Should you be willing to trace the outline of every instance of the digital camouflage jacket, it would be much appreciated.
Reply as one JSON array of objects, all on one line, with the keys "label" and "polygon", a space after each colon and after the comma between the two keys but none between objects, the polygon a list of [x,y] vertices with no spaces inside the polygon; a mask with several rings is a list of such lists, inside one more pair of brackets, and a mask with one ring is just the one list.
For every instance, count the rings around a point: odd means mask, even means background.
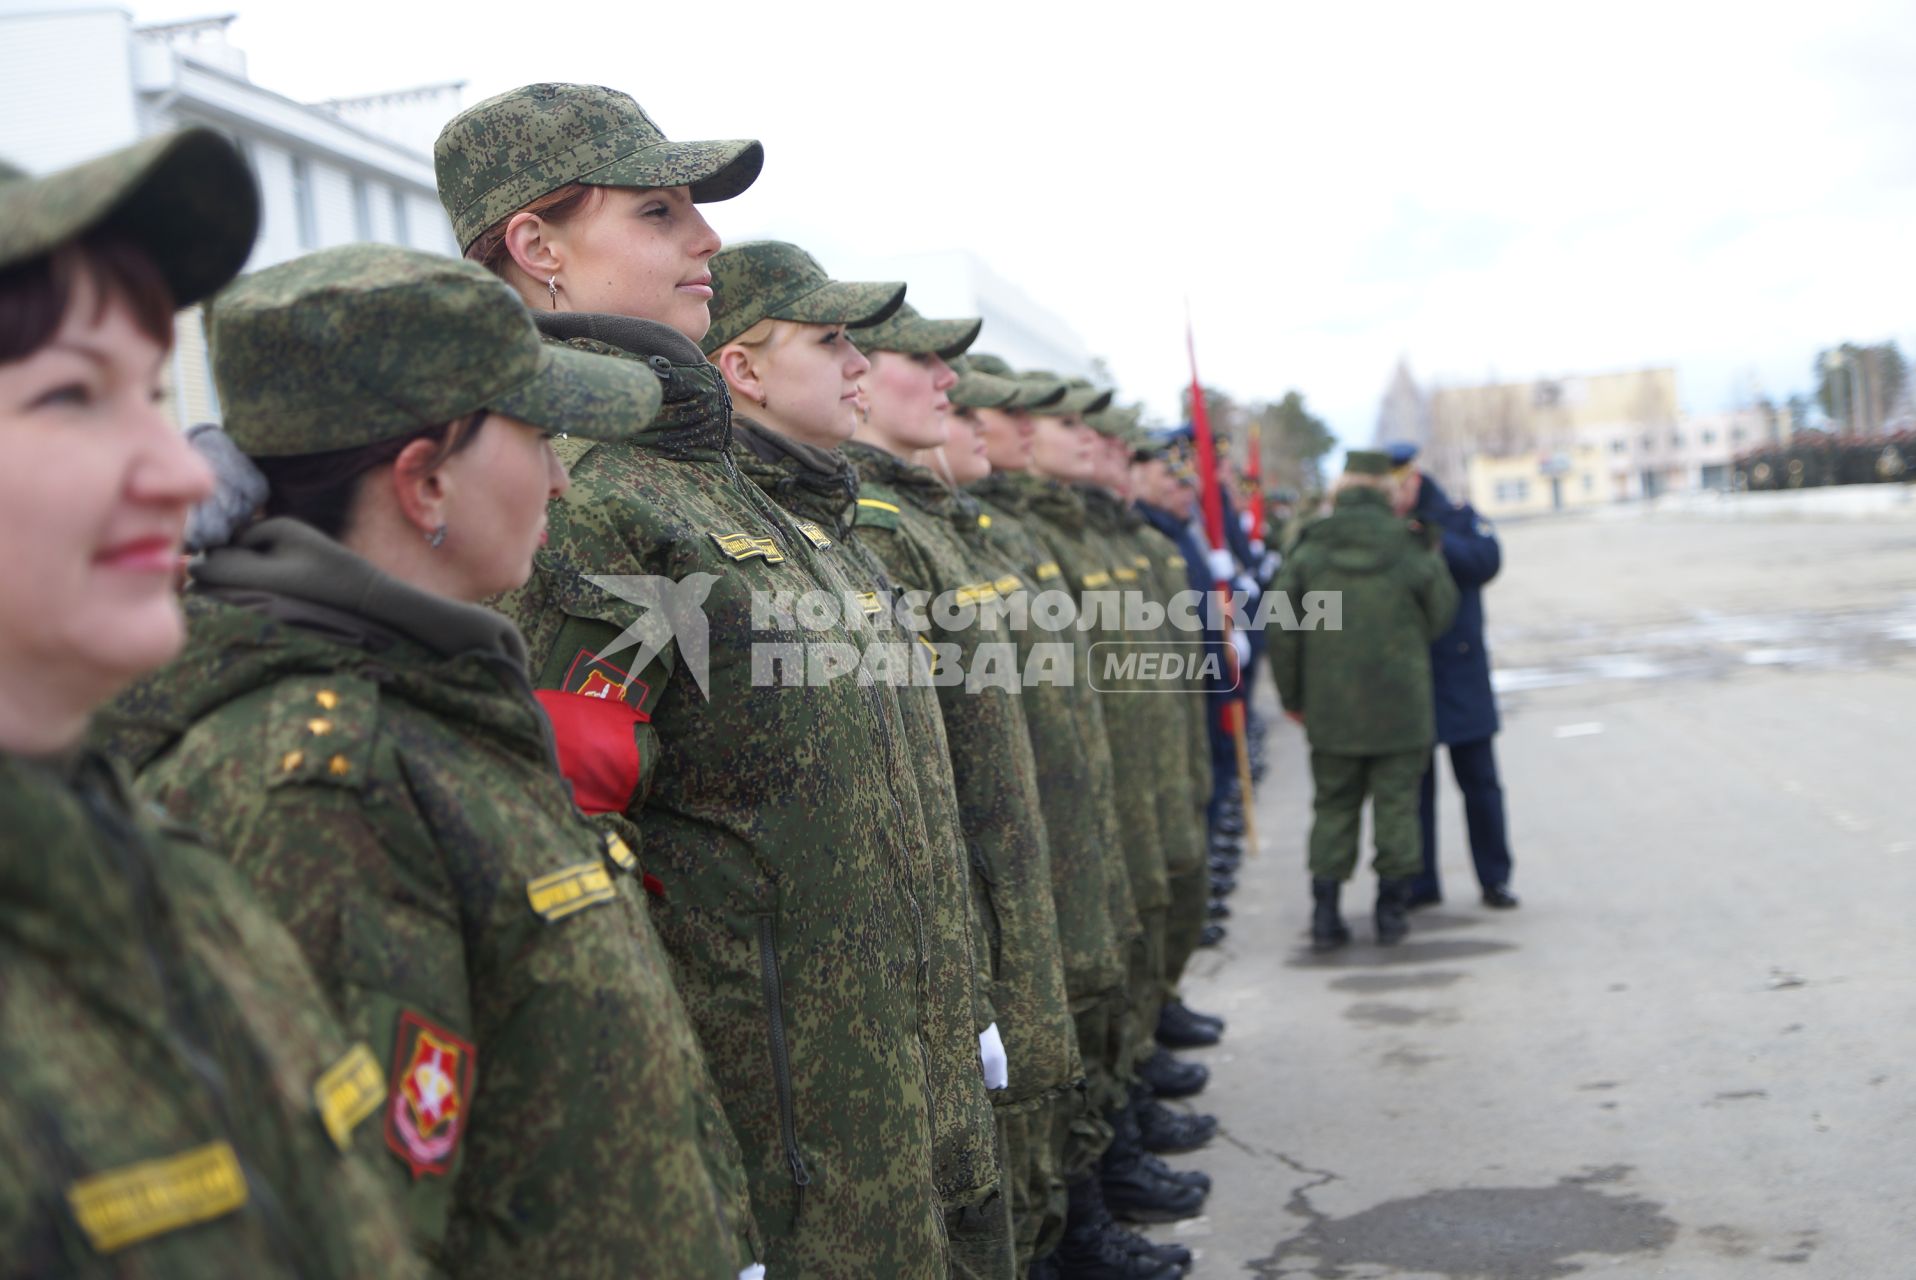
[{"label": "digital camouflage jacket", "polygon": [[[1010,1087],[992,1095],[999,1106],[1019,1105],[1073,1086],[1082,1076],[1066,992],[1043,814],[1022,697],[1017,649],[1002,619],[989,616],[1003,597],[1026,590],[1016,575],[995,574],[976,564],[950,522],[957,495],[931,472],[860,443],[844,449],[861,474],[856,526],[901,591],[922,593],[933,642],[942,646],[935,676],[951,748],[961,823],[967,842],[991,974],[991,1001],[1009,1059]],[[943,594],[959,612],[949,616],[937,603]]]},{"label": "digital camouflage jacket", "polygon": [[[211,832],[298,938],[347,1025],[372,1046],[390,1100],[377,1117],[391,1197],[406,1204],[427,1251],[452,1275],[598,1277],[638,1266],[648,1273],[735,1278],[742,1224],[722,1203],[737,1184],[736,1150],[715,1106],[696,1040],[647,917],[634,854],[580,814],[557,772],[547,726],[526,679],[519,635],[499,614],[406,587],[301,522],[278,518],[257,524],[195,568],[186,652],[117,702],[112,738],[137,770],[140,790]],[[726,1155],[716,1184],[706,1154]]]},{"label": "digital camouflage jacket", "polygon": [[[998,1183],[992,1112],[981,1069],[978,1036],[993,1019],[972,917],[969,860],[960,826],[950,750],[937,694],[926,680],[895,685],[910,763],[906,781],[914,784],[927,833],[917,874],[926,886],[928,961],[924,974],[934,1120],[934,1157],[939,1192],[947,1208],[981,1202]],[[852,524],[860,478],[847,458],[793,440],[741,416],[734,420],[735,453],[740,469],[786,511],[846,577],[859,602],[882,622],[889,617],[892,582]],[[929,653],[902,630],[892,632],[888,642],[905,644],[912,670],[929,674]]]},{"label": "digital camouflage jacket", "polygon": [[1156,697],[1143,691],[1156,684],[1122,676],[1118,662],[1130,644],[1120,622],[1088,598],[1096,594],[1115,601],[1118,587],[1112,572],[1122,554],[1088,523],[1084,491],[1033,473],[1013,477],[1025,498],[1032,528],[1052,552],[1069,587],[1078,596],[1081,618],[1092,624],[1091,681],[1100,692],[1117,789],[1117,808],[1133,911],[1138,919],[1165,909],[1169,901],[1158,799],[1159,720],[1150,705]]},{"label": "digital camouflage jacket", "polygon": [[105,760],[87,753],[57,764],[0,754],[0,1121],[0,1275],[195,1280],[204,1276],[347,1277],[423,1275],[392,1193],[374,1173],[386,1079],[367,1046],[341,1031],[292,939],[235,874],[187,832],[138,804]]},{"label": "digital camouflage jacket", "polygon": [[721,376],[690,341],[663,325],[620,317],[540,313],[547,336],[611,358],[642,360],[662,379],[665,407],[633,442],[568,448],[571,490],[548,510],[550,538],[526,587],[502,603],[526,635],[532,670],[557,727],[561,759],[588,809],[623,813],[643,826],[643,868],[659,882],[652,910],[741,1146],[771,1275],[937,1277],[945,1271],[943,1215],[934,1182],[923,982],[929,947],[918,867],[926,844],[895,695],[843,665],[874,643],[874,626],[859,610],[810,628],[774,606],[814,591],[838,597],[849,585],[807,535],[740,470],[731,451],[730,400]]},{"label": "digital camouflage jacket", "polygon": [[1364,756],[1429,750],[1435,733],[1429,645],[1448,628],[1457,604],[1457,587],[1427,532],[1395,515],[1384,493],[1355,487],[1338,494],[1332,514],[1306,526],[1274,584],[1300,619],[1307,592],[1337,592],[1341,598],[1340,630],[1280,630],[1270,640],[1271,665],[1284,709],[1303,713],[1312,750],[1334,755]]},{"label": "digital camouflage jacket", "polygon": [[[1075,1008],[1110,998],[1125,981],[1124,946],[1113,914],[1107,875],[1121,873],[1114,776],[1099,695],[1089,685],[1089,638],[1072,622],[1059,632],[1041,628],[1035,620],[1014,636],[1027,667],[1037,645],[1065,645],[1067,668],[1052,678],[1025,687],[1026,712],[1050,852],[1053,895],[1067,990]],[[1050,591],[1069,597],[1059,565],[1023,525],[1021,498],[1001,477],[989,477],[971,490],[976,503],[954,503],[953,521],[961,537],[983,562],[997,561],[1028,584],[1034,599]]]}]

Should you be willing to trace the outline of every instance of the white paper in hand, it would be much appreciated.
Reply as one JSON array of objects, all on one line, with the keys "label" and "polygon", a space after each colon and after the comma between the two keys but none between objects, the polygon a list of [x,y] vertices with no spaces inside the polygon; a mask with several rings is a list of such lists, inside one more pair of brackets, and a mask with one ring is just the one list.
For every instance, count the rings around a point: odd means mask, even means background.
[{"label": "white paper in hand", "polygon": [[1000,1090],[1008,1087],[1008,1060],[1000,1033],[994,1021],[979,1037],[981,1060],[984,1079],[988,1090]]}]

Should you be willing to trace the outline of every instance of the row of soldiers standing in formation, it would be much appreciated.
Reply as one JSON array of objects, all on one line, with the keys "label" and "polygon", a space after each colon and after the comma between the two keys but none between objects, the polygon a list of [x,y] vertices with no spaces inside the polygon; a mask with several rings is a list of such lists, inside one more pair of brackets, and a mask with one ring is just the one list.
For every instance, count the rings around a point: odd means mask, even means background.
[{"label": "row of soldiers standing in formation", "polygon": [[[1234,825],[1212,769],[1217,680],[1093,688],[1093,646],[1141,639],[1106,610],[1052,632],[1009,624],[1019,597],[1125,595],[1162,605],[1215,568],[1191,563],[1189,479],[1097,389],[966,354],[980,323],[920,317],[897,285],[835,282],[794,245],[720,245],[697,206],[745,190],[762,164],[757,142],[671,143],[624,93],[545,83],[491,98],[451,121],[435,149],[442,197],[468,262],[366,244],[318,253],[232,281],[252,247],[258,199],[238,152],[207,130],[168,136],[45,179],[0,173],[0,527],[29,573],[0,589],[0,1057],[11,1086],[0,1106],[0,1270],[8,1274],[930,1277],[1174,1277],[1191,1258],[1115,1225],[1195,1213],[1210,1185],[1152,1153],[1201,1146],[1216,1122],[1163,1107],[1205,1077],[1159,1045],[1213,1042],[1223,1028],[1175,999],[1212,909],[1214,830]],[[223,423],[188,448],[153,406],[176,307],[205,299]],[[891,603],[913,595],[982,607],[901,632]],[[193,559],[182,622],[171,572],[190,513]],[[1062,679],[985,678],[1007,653],[1022,670],[1063,661]],[[862,678],[902,651],[903,678]],[[856,677],[812,660],[851,653]]]},{"label": "row of soldiers standing in formation", "polygon": [[1855,438],[1814,431],[1799,432],[1786,442],[1768,444],[1738,455],[1733,464],[1737,488],[1759,491],[1839,485],[1908,482],[1916,478],[1916,429],[1906,429],[1881,436]]}]

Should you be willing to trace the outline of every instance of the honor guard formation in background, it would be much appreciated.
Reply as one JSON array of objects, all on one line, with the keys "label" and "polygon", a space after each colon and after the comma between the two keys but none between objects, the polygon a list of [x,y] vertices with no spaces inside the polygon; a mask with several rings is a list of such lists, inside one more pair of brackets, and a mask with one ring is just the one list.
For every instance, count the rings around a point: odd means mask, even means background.
[{"label": "honor guard formation in background", "polygon": [[[260,211],[238,150],[211,130],[179,132],[47,177],[0,167],[0,524],[13,566],[0,590],[0,1134],[0,1275],[13,1276],[587,1277],[1170,1280],[1194,1259],[1131,1228],[1200,1214],[1211,1179],[1164,1158],[1202,1149],[1219,1123],[1189,1106],[1209,1071],[1173,1052],[1218,1043],[1225,1027],[1179,998],[1191,957],[1224,936],[1266,726],[1248,711],[1260,664],[1311,741],[1313,946],[1351,942],[1339,905],[1367,796],[1376,811],[1376,943],[1402,939],[1411,907],[1435,900],[1433,745],[1450,746],[1486,904],[1513,907],[1478,590],[1499,567],[1494,532],[1397,457],[1354,452],[1328,515],[1294,520],[1282,570],[1220,487],[1221,533],[1201,516],[1208,434],[1150,429],[1108,389],[1000,360],[980,320],[920,315],[902,282],[837,281],[798,244],[719,241],[701,207],[748,189],[764,161],[757,141],[673,141],[622,91],[537,83],[482,101],[445,125],[433,158],[463,260],[368,244],[325,250],[241,277]],[[204,302],[222,422],[180,434],[155,407],[177,307]],[[1342,629],[1267,623],[1315,616],[1338,596]]]}]

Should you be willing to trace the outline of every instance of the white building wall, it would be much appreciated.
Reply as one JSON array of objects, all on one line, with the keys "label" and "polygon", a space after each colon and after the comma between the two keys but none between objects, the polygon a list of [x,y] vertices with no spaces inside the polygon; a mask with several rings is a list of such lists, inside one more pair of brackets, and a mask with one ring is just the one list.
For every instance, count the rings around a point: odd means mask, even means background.
[{"label": "white building wall", "polygon": [[299,239],[299,219],[294,200],[291,154],[281,146],[255,137],[241,140],[260,184],[263,212],[261,233],[248,263],[248,270],[257,270],[294,257],[303,251]]},{"label": "white building wall", "polygon": [[408,191],[406,202],[411,247],[425,251],[437,252],[457,257],[459,250],[449,220],[436,196]]},{"label": "white building wall", "polygon": [[65,167],[80,159],[130,144],[140,135],[130,67],[131,20],[123,10],[101,9],[77,12],[0,15],[0,156],[34,173]]},{"label": "white building wall", "polygon": [[359,240],[356,229],[351,180],[348,174],[337,166],[318,159],[308,158],[308,166],[312,181],[317,233],[317,248],[328,248]]}]

